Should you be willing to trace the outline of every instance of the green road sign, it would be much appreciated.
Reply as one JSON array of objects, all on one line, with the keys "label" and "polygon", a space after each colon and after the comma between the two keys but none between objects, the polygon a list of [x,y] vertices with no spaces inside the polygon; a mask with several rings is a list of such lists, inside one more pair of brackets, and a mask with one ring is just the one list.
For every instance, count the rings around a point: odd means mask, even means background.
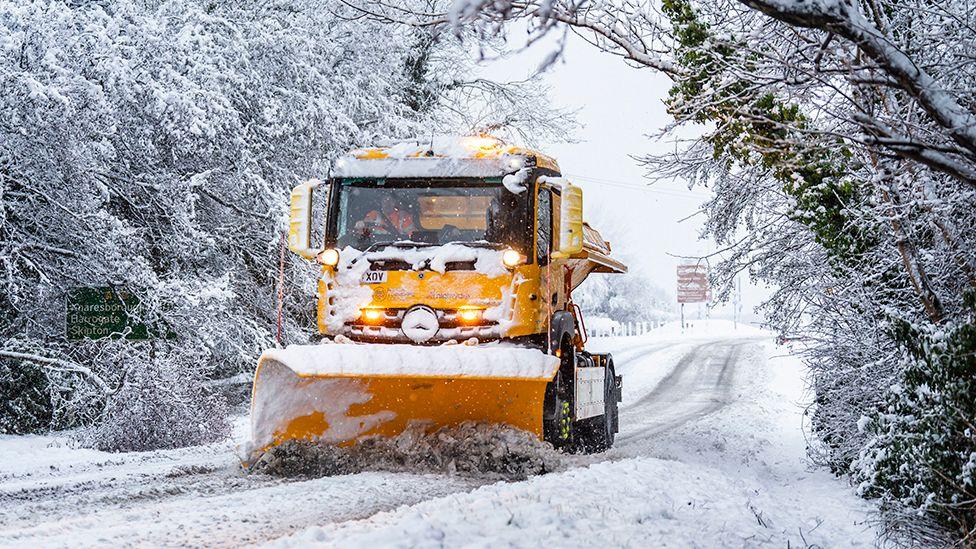
[{"label": "green road sign", "polygon": [[147,325],[131,320],[130,315],[139,306],[139,299],[127,290],[103,287],[101,288],[75,288],[68,291],[66,307],[66,332],[69,340],[91,339],[95,340],[110,337],[114,339],[141,340],[151,339]]}]

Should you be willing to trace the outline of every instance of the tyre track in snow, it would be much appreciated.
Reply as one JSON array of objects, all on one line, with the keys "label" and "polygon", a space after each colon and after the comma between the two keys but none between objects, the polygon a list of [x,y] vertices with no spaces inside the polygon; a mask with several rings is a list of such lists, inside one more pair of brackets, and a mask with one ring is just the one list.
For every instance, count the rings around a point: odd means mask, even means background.
[{"label": "tyre track in snow", "polygon": [[440,475],[373,472],[315,479],[283,479],[260,475],[249,475],[231,465],[213,470],[175,467],[169,471],[130,475],[109,465],[97,479],[88,471],[68,471],[58,477],[56,485],[12,490],[0,495],[0,547],[178,546],[183,547],[233,547],[267,541],[313,525],[364,518],[386,510],[476,488],[486,482]]},{"label": "tyre track in snow", "polygon": [[744,346],[755,344],[757,340],[734,339],[700,343],[684,354],[672,371],[659,382],[652,390],[620,410],[620,432],[616,439],[615,448],[619,450],[638,450],[649,438],[715,412],[732,402],[733,398],[732,390],[735,370]]}]

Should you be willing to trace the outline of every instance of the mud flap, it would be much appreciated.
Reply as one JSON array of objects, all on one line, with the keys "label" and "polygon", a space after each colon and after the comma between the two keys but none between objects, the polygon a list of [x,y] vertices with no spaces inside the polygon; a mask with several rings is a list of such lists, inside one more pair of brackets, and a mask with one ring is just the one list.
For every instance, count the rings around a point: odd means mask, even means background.
[{"label": "mud flap", "polygon": [[[616,396],[616,401],[618,404],[622,402],[622,376],[617,375],[614,377],[614,381]],[[619,407],[615,407],[615,412],[612,418],[612,429],[614,433],[619,433]]]}]

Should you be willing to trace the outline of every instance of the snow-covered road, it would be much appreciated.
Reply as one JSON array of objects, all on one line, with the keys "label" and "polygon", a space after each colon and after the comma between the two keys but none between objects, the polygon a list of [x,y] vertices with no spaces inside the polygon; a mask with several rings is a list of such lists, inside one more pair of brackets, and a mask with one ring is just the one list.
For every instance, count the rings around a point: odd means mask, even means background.
[{"label": "snow-covered road", "polygon": [[741,341],[731,340],[700,343],[688,350],[680,359],[673,370],[650,391],[643,394],[634,402],[624,406],[621,412],[622,431],[616,441],[617,448],[643,448],[658,433],[672,429],[716,411],[731,402],[733,386],[732,379],[742,347],[750,344],[750,340]]},{"label": "snow-covered road", "polygon": [[566,470],[519,482],[496,483],[436,474],[367,473],[301,481],[242,474],[234,453],[234,443],[164,452],[109,454],[68,447],[56,437],[0,437],[0,545],[20,546],[153,545],[232,546],[272,541],[279,546],[493,546],[497,545],[536,546],[701,546],[872,545],[873,533],[864,523],[869,505],[853,496],[845,483],[807,465],[804,455],[805,440],[801,428],[802,366],[755,330],[731,330],[721,322],[705,323],[686,334],[669,326],[642,337],[594,339],[591,348],[613,351],[618,370],[626,380],[620,432],[615,449],[596,456],[571,456]]}]

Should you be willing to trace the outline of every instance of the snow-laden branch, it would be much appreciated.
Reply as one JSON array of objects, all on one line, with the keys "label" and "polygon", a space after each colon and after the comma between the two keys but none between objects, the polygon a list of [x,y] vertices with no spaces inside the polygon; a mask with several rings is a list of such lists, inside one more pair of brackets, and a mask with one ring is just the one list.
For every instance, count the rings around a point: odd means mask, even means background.
[{"label": "snow-laden branch", "polygon": [[0,350],[0,357],[12,359],[32,362],[52,371],[76,373],[82,375],[94,383],[104,395],[110,395],[115,394],[119,388],[112,388],[98,375],[89,368],[63,359],[52,358],[30,353],[25,353],[6,350]]},{"label": "snow-laden branch", "polygon": [[899,83],[903,89],[911,94],[928,114],[943,127],[954,140],[976,159],[976,115],[964,107],[928,72],[895,45],[894,41],[875,26],[848,0],[739,0],[744,4],[783,22],[799,27],[817,29],[839,35],[853,42],[885,70],[888,76]]},{"label": "snow-laden branch", "polygon": [[[457,0],[450,4],[450,9],[440,13],[404,8],[399,1],[364,2],[360,0],[340,0],[346,5],[375,20],[417,27],[444,27],[453,29],[456,35],[461,36],[466,25],[488,27],[479,31],[481,38],[487,40],[493,35],[502,34],[502,28],[507,21],[524,19],[532,22],[528,44],[533,44],[560,23],[568,25],[587,40],[604,50],[639,64],[671,75],[679,73],[683,70],[666,55],[648,45],[647,39],[654,41],[667,33],[665,27],[655,27],[654,32],[646,32],[652,22],[642,11],[648,9],[646,3],[628,1],[619,3],[611,9],[583,1],[535,0]],[[561,55],[565,42],[561,39],[557,48],[548,55],[541,68],[546,68]]]},{"label": "snow-laden branch", "polygon": [[878,121],[865,115],[855,114],[854,119],[864,127],[870,134],[865,138],[865,142],[879,145],[901,157],[917,161],[934,169],[948,174],[963,182],[976,186],[976,172],[966,164],[958,161],[938,150],[938,146],[897,134],[892,130]]},{"label": "snow-laden branch", "polygon": [[598,17],[587,17],[588,12],[580,10],[555,8],[547,12],[547,16],[552,19],[569,25],[577,29],[582,29],[590,32],[620,49],[623,53],[623,57],[646,67],[652,68],[669,75],[677,75],[684,71],[665,56],[652,52],[640,41],[634,39],[636,34],[627,30],[622,24],[608,24]]}]

